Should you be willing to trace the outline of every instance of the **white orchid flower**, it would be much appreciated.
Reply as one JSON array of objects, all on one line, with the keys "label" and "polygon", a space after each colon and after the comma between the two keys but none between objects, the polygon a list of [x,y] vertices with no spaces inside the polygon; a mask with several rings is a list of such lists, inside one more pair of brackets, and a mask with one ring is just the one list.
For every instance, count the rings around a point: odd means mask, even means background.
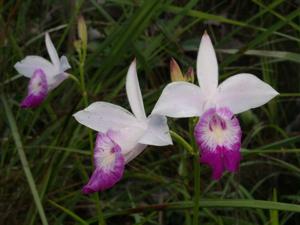
[{"label": "white orchid flower", "polygon": [[58,54],[52,42],[48,33],[46,33],[45,38],[46,47],[51,60],[51,62],[46,59],[39,56],[27,56],[21,61],[16,63],[14,67],[18,72],[26,77],[30,78],[28,89],[28,93],[25,99],[20,103],[21,107],[26,108],[31,108],[36,107],[41,104],[51,90],[55,88],[69,76],[69,74],[65,73],[66,70],[71,68],[66,57],[64,55],[59,59]]},{"label": "white orchid flower", "polygon": [[150,116],[146,117],[136,69],[135,59],[130,66],[127,74],[126,83],[126,87],[127,95],[133,114],[119,106],[105,102],[97,102],[93,103],[85,109],[74,114],[74,116],[78,122],[90,128],[99,132],[97,138],[94,153],[95,169],[87,185],[83,188],[83,192],[87,194],[107,189],[111,187],[121,179],[123,174],[124,168],[126,164],[137,156],[145,149],[147,145],[162,146],[172,144],[166,117],[160,115],[150,114]]},{"label": "white orchid flower", "polygon": [[238,170],[240,160],[241,132],[238,120],[234,115],[250,109],[258,107],[266,103],[279,94],[269,85],[251,74],[244,73],[233,76],[218,85],[218,65],[216,55],[210,39],[205,31],[200,44],[197,60],[197,76],[200,87],[191,83],[183,82],[173,82],[166,86],[153,110],[154,113],[176,118],[187,117],[200,117],[199,121],[195,128],[195,137],[201,152],[201,161],[206,164],[210,165],[213,169],[213,179],[219,179],[225,169],[231,172]]}]

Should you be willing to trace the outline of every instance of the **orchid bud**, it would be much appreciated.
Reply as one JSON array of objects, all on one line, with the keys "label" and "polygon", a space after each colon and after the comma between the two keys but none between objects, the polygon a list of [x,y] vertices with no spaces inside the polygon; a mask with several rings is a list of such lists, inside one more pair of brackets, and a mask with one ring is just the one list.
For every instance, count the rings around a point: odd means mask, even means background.
[{"label": "orchid bud", "polygon": [[170,67],[171,79],[173,82],[176,81],[183,81],[185,80],[183,76],[182,72],[179,66],[175,60],[175,59],[172,58],[170,62]]},{"label": "orchid bud", "polygon": [[185,76],[184,76],[186,81],[193,83],[194,83],[194,69],[191,67],[189,67],[187,72],[186,72]]},{"label": "orchid bud", "polygon": [[79,54],[81,53],[82,45],[82,41],[80,40],[75,40],[73,43],[74,47]]},{"label": "orchid bud", "polygon": [[82,47],[85,48],[86,48],[87,44],[87,27],[83,16],[80,16],[78,19],[78,33],[79,37],[82,42]]},{"label": "orchid bud", "polygon": [[179,66],[175,60],[175,59],[172,58],[170,62],[170,67],[171,79],[173,82],[178,81],[185,81],[193,83],[194,81],[194,71],[192,67],[189,67],[187,72],[183,75],[183,74]]}]

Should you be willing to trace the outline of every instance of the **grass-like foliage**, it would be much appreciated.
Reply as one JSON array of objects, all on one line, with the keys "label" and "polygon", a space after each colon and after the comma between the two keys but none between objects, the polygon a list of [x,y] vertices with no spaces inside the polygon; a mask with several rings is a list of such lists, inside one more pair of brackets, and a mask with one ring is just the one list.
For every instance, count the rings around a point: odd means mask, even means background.
[{"label": "grass-like foliage", "polygon": [[[279,0],[268,1],[192,0],[179,1],[163,0],[45,0],[41,1],[23,0],[0,1],[0,211],[0,224],[52,225],[69,224],[132,224],[187,225],[191,224],[246,225],[254,224],[273,225],[286,225],[299,224],[300,202],[300,109],[300,50],[300,13],[299,2]],[[210,36],[216,49],[219,62],[220,82],[234,74],[241,72],[252,73],[276,89],[281,94],[264,106],[238,115],[243,132],[242,153],[243,158],[238,173],[225,173],[219,181],[211,180],[211,168],[197,162],[188,150],[194,145],[193,126],[198,119],[168,119],[174,145],[163,147],[150,146],[138,157],[127,165],[124,176],[120,182],[112,188],[100,193],[85,196],[81,191],[93,171],[92,152],[96,133],[76,122],[72,115],[94,101],[107,101],[129,109],[124,87],[126,74],[129,64],[136,58],[141,89],[147,116],[151,111],[164,87],[171,81],[169,65],[171,58],[175,58],[185,73],[191,65],[195,70],[198,45],[205,29]],[[49,32],[58,52],[67,56],[72,68],[67,72],[73,75],[51,92],[42,105],[34,109],[22,109],[18,105],[26,94],[28,79],[17,73],[13,65],[27,55],[40,55],[48,58],[44,41],[44,32]],[[78,35],[78,22],[84,18],[88,32],[88,45],[83,44],[84,35]],[[200,189],[200,199],[196,203],[194,197],[195,187]]]}]

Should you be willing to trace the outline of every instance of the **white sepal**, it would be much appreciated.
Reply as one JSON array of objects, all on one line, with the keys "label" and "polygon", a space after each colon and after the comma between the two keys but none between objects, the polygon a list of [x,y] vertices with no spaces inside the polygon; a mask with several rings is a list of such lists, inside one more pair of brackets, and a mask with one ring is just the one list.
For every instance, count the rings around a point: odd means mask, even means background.
[{"label": "white sepal", "polygon": [[26,56],[24,59],[19,62],[17,62],[14,66],[18,73],[30,78],[33,76],[35,70],[40,69],[42,69],[46,75],[46,76],[49,74],[53,76],[56,72],[57,71],[53,64],[51,63],[47,60],[39,56]]},{"label": "white sepal", "polygon": [[222,107],[228,107],[235,114],[237,114],[249,110],[249,109],[258,107],[266,103],[280,93],[275,90],[268,84],[264,82],[255,76],[251,74],[239,74],[226,79],[218,88],[217,106]]},{"label": "white sepal", "polygon": [[152,114],[158,114],[176,118],[189,117],[197,116],[201,116],[203,109],[204,102],[203,101],[204,96],[201,93],[199,86],[186,82],[172,82],[165,87],[152,112]]},{"label": "white sepal", "polygon": [[169,132],[169,128],[167,122],[167,118],[164,116],[152,114],[148,117],[147,128],[143,135],[139,140],[139,143],[149,145],[159,146],[172,145],[172,140]]},{"label": "white sepal", "polygon": [[126,128],[130,129],[135,128],[142,128],[142,126],[134,116],[130,112],[123,108],[119,106],[105,102],[95,102],[83,110],[78,112],[73,115],[78,122],[86,126],[99,132],[105,132],[109,130],[109,129],[118,131],[118,130]]},{"label": "white sepal", "polygon": [[54,46],[48,33],[46,33],[45,37],[46,47],[51,60],[53,64],[57,69],[58,71],[60,68],[60,62],[57,51],[56,50]]},{"label": "white sepal", "polygon": [[61,56],[60,59],[60,67],[61,71],[65,71],[71,68],[71,67],[66,56]]},{"label": "white sepal", "polygon": [[199,85],[204,92],[208,94],[210,94],[215,91],[218,85],[218,64],[216,56],[215,51],[210,38],[208,34],[205,32],[201,40],[198,52],[197,61],[197,76]]},{"label": "white sepal", "polygon": [[146,119],[146,115],[145,113],[143,101],[139,84],[137,76],[136,65],[136,60],[134,60],[131,64],[128,71],[126,79],[126,89],[127,95],[132,111],[137,118],[140,119]]}]

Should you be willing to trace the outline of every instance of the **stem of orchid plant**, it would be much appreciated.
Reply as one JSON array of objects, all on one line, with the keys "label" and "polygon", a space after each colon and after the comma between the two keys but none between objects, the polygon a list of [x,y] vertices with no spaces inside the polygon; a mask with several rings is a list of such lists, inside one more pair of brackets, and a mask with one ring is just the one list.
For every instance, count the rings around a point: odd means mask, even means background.
[{"label": "stem of orchid plant", "polygon": [[[82,97],[84,102],[84,106],[87,107],[88,107],[88,98],[87,93],[84,76],[84,69],[86,54],[86,50],[83,46],[82,51],[82,52],[79,56],[79,65],[80,81],[82,92]],[[91,130],[89,128],[88,132],[89,136],[89,140],[91,149],[91,151],[93,154],[93,138]],[[94,164],[93,155],[92,153],[91,155],[91,159],[93,165]]]},{"label": "stem of orchid plant", "polygon": [[[174,140],[190,153],[192,154],[194,162],[194,198],[193,217],[193,225],[198,225],[199,223],[199,212],[200,194],[200,170],[199,155],[199,151],[196,147],[194,142],[193,144],[194,148],[182,137],[178,134],[175,132],[170,130],[170,133],[173,139]],[[189,127],[193,127],[193,123],[191,123]],[[192,131],[191,134],[192,136]]]},{"label": "stem of orchid plant", "polygon": [[186,150],[191,154],[194,155],[193,147],[182,137],[178,134],[175,132],[171,130],[170,131],[170,132],[172,139],[176,141],[179,144]]},{"label": "stem of orchid plant", "polygon": [[[200,195],[200,167],[199,156],[200,152],[196,145],[195,140],[194,138],[191,138],[192,146],[193,158],[194,178],[194,187],[193,206],[193,225],[199,225],[199,213]],[[198,120],[198,118],[191,118],[189,121],[189,132],[191,137],[194,137],[194,128]]]},{"label": "stem of orchid plant", "polygon": [[75,82],[81,89],[81,84],[79,80],[78,81],[77,77],[73,76],[75,75],[69,74],[69,78],[75,81]]},{"label": "stem of orchid plant", "polygon": [[[84,68],[86,56],[86,46],[83,46],[81,54],[79,54],[79,64],[80,82],[82,91],[82,95],[85,107],[88,107],[88,97],[85,83],[84,74]],[[100,197],[99,193],[95,193],[94,197],[95,203],[96,201],[96,206],[98,217],[98,224],[101,225],[105,225],[106,223],[103,215],[102,208],[100,204]],[[91,161],[93,166],[94,166],[94,162],[93,155],[94,157],[93,138],[92,131],[89,129],[88,131],[90,146],[92,154],[91,155]]]},{"label": "stem of orchid plant", "polygon": [[[198,154],[195,156],[194,148],[181,136],[177,133],[171,130],[170,129],[170,133],[173,140],[178,143],[181,147],[194,157],[198,157]],[[190,218],[188,215],[186,218],[186,223],[189,224],[190,224]]]},{"label": "stem of orchid plant", "polygon": [[[195,154],[193,159],[194,161],[194,199],[193,216],[193,225],[198,225],[199,223],[199,212],[200,194],[200,168],[199,157],[199,153],[197,154]],[[198,149],[197,152],[199,152]]]}]

